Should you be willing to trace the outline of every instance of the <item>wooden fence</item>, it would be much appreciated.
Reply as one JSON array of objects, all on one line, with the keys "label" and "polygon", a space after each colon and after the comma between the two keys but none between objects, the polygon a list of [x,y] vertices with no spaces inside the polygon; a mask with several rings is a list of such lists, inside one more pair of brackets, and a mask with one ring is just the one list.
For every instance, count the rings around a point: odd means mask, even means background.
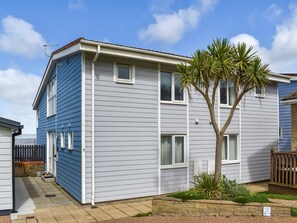
[{"label": "wooden fence", "polygon": [[275,183],[280,184],[287,186],[297,186],[297,152],[271,152],[271,168],[270,179],[271,183]]},{"label": "wooden fence", "polygon": [[15,162],[26,161],[42,161],[46,162],[46,152],[45,145],[15,145],[14,150],[14,157]]}]

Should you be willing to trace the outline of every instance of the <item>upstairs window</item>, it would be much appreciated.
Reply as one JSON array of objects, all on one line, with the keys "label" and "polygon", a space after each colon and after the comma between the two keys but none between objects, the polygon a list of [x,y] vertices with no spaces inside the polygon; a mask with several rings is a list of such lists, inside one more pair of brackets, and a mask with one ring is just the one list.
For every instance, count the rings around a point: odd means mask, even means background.
[{"label": "upstairs window", "polygon": [[265,88],[263,87],[255,87],[255,97],[261,98],[265,97]]},{"label": "upstairs window", "polygon": [[68,148],[69,150],[73,150],[73,132],[71,131],[69,132],[68,133]]},{"label": "upstairs window", "polygon": [[238,150],[237,135],[225,135],[224,137],[224,141],[222,147],[222,161],[228,162],[229,161],[237,161],[238,159]]},{"label": "upstairs window", "polygon": [[114,63],[114,80],[115,82],[124,83],[128,83],[133,84],[135,81],[135,67],[132,65],[127,65]]},{"label": "upstairs window", "polygon": [[36,128],[40,127],[39,126],[39,123],[40,113],[39,109],[37,110],[36,111]]},{"label": "upstairs window", "polygon": [[48,97],[47,98],[47,116],[50,116],[56,114],[56,105],[57,101],[56,96],[56,79],[54,79],[48,84],[47,93]]},{"label": "upstairs window", "polygon": [[178,74],[173,74],[169,72],[161,72],[161,101],[176,102],[184,102],[184,92],[180,84],[180,75]]},{"label": "upstairs window", "polygon": [[60,140],[61,146],[60,144],[61,148],[65,148],[65,132],[62,131],[60,136]]},{"label": "upstairs window", "polygon": [[235,101],[234,84],[235,83],[231,82],[221,81],[220,84],[220,104],[222,105],[233,106],[233,105]]},{"label": "upstairs window", "polygon": [[185,165],[185,136],[173,135],[171,136],[161,136],[161,165],[164,166],[178,166]]}]

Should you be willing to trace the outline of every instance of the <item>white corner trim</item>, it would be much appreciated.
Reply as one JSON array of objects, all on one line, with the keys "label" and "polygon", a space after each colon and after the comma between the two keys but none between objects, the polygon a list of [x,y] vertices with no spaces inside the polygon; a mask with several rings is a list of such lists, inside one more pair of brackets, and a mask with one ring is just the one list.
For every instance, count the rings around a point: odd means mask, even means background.
[{"label": "white corner trim", "polygon": [[186,93],[185,99],[187,102],[187,128],[186,145],[186,158],[187,174],[187,188],[191,187],[190,186],[190,178],[189,173],[190,175],[189,171],[190,167],[189,162],[190,164],[190,145],[189,141],[190,137],[189,139],[190,135],[189,137],[190,132],[189,127],[189,104],[190,104],[188,95]]},{"label": "white corner trim", "polygon": [[86,196],[85,198],[86,190],[86,181],[85,172],[86,168],[85,157],[86,154],[85,153],[86,148],[85,147],[86,143],[85,132],[85,109],[86,111],[85,104],[85,79],[86,75],[85,68],[85,53],[82,53],[81,60],[81,68],[82,72],[81,79],[81,177],[82,189],[81,193],[82,203],[85,204],[86,202]]},{"label": "white corner trim", "polygon": [[158,193],[160,196],[161,192],[161,108],[160,99],[161,95],[160,88],[160,80],[161,68],[159,63],[158,65],[158,78],[157,76],[158,82],[158,101],[157,99],[158,105],[158,141],[157,139],[158,143]]}]

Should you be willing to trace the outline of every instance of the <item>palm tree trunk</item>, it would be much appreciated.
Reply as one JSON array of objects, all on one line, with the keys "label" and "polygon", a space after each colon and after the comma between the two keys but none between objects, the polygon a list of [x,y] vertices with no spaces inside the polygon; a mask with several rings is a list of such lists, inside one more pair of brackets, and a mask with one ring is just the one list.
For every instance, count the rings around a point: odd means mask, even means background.
[{"label": "palm tree trunk", "polygon": [[217,135],[216,138],[216,142],[215,159],[215,182],[219,182],[221,175],[221,171],[222,155],[222,146],[224,137],[220,135]]}]

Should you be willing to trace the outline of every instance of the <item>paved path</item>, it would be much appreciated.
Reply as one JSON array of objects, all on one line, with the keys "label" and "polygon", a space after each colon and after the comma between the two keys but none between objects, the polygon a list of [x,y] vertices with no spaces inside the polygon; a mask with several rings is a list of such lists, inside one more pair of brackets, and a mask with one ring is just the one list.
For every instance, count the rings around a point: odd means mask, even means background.
[{"label": "paved path", "polygon": [[113,202],[98,204],[97,208],[91,209],[89,205],[82,205],[80,204],[68,194],[57,186],[51,183],[45,183],[38,177],[26,177],[22,179],[27,189],[29,195],[33,201],[36,208],[32,214],[18,215],[18,219],[12,222],[25,223],[56,223],[61,222],[73,223],[71,222],[87,223],[113,219],[132,217],[140,213],[146,213],[151,212],[151,198],[126,201]]}]

